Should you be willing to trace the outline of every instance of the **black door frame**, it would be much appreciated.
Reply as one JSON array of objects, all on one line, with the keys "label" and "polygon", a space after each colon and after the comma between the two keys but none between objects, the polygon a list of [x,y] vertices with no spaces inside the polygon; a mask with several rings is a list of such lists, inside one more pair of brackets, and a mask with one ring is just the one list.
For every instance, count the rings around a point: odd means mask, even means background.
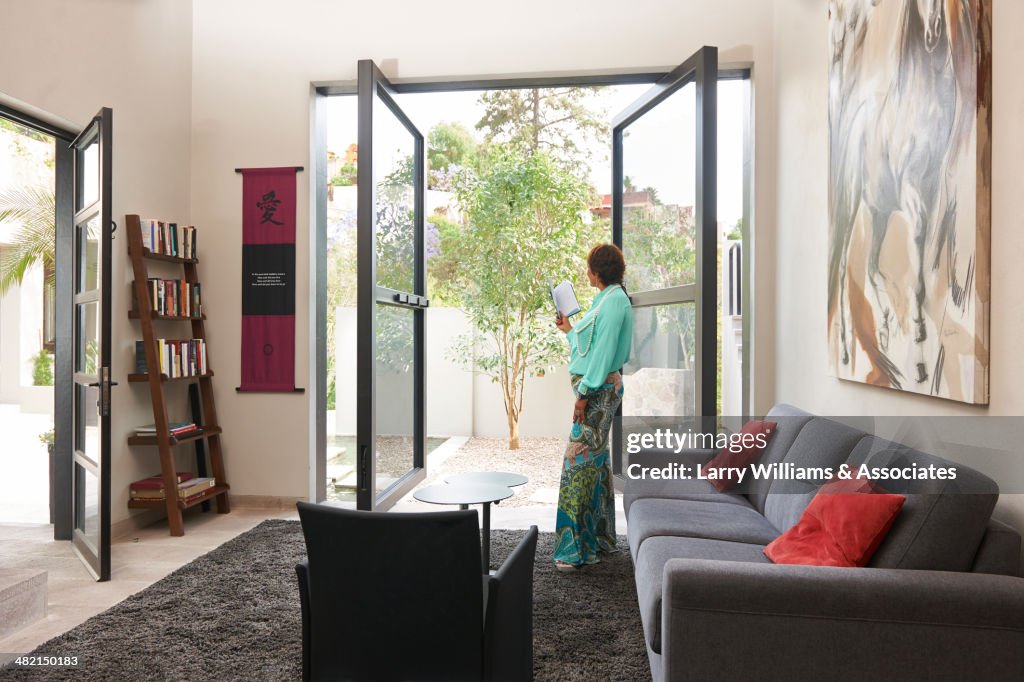
[{"label": "black door frame", "polygon": [[[357,82],[348,81],[312,82],[311,87],[312,128],[311,165],[316,171],[311,187],[315,212],[312,285],[315,291],[315,309],[310,317],[314,342],[314,375],[310,382],[315,388],[315,404],[311,493],[314,500],[321,502],[326,499],[326,466],[327,344],[332,340],[326,339],[327,235],[327,177],[326,98],[334,96],[355,96],[359,94]],[[492,78],[484,77],[446,80],[433,78],[388,81],[392,94],[464,91],[468,90],[517,89],[538,87],[601,86],[639,84],[655,85],[680,67],[669,71],[646,71],[631,73],[587,74],[583,75]],[[753,254],[749,241],[753,224],[750,202],[752,189],[750,180],[752,160],[745,159],[743,248],[744,254]],[[748,62],[718,67],[717,80],[751,80],[753,65]],[[744,412],[749,408],[749,325],[745,321],[743,351],[743,400]],[[749,282],[749,266],[743,269],[743,300],[752,301]],[[753,144],[752,123],[747,118],[745,148],[749,155]]]},{"label": "black door frame", "polygon": [[0,115],[21,125],[54,137],[55,207],[56,232],[55,255],[55,337],[54,398],[55,463],[53,475],[54,540],[72,540],[71,501],[72,479],[71,430],[72,356],[70,352],[71,334],[71,297],[59,293],[69,290],[71,269],[73,262],[73,155],[69,146],[79,133],[47,122],[16,108],[0,104]]},{"label": "black door frame", "polygon": [[[82,262],[77,246],[72,248],[73,260],[69,289],[72,312],[70,316],[72,331],[69,355],[73,358],[80,352],[74,329],[79,320],[75,306],[96,302],[100,305],[100,319],[97,334],[99,348],[95,377],[75,369],[73,359],[71,368],[72,434],[71,450],[72,460],[72,542],[78,556],[99,581],[109,581],[111,573],[111,521],[110,504],[111,482],[111,349],[112,344],[111,327],[112,246],[113,234],[112,199],[112,110],[104,106],[69,146],[75,163],[74,181],[75,199],[73,203],[72,245],[80,238],[79,229],[91,215],[99,218],[100,272],[96,282],[97,299],[87,291],[78,292],[79,268]],[[97,388],[98,427],[100,439],[98,457],[100,461],[94,463],[77,455],[77,446],[74,442],[77,388],[90,378],[97,380],[87,385]],[[96,547],[92,546],[86,535],[77,531],[76,514],[84,513],[85,505],[75,484],[76,466],[84,470],[92,470],[98,481]],[[98,155],[97,197],[92,203],[78,207],[78,193],[81,189],[81,178],[79,143],[95,139]],[[87,405],[86,410],[94,409]]]},{"label": "black door frame", "polygon": [[[718,241],[717,218],[717,90],[719,79],[717,47],[703,46],[614,118],[612,128],[612,234],[615,245],[623,249],[623,194],[624,190],[623,139],[627,128],[688,84],[695,84],[695,223],[696,271],[693,283],[681,283],[650,291],[632,292],[630,297],[634,308],[689,303],[694,303],[697,329],[695,336],[696,371],[694,416],[701,418],[701,423],[710,426],[717,415],[718,379],[718,276],[717,257]],[[620,405],[616,414],[616,426],[612,440],[613,471],[620,477],[623,460],[622,409]]]},{"label": "black door frame", "polygon": [[[426,425],[425,420],[425,309],[429,304],[426,294],[425,241],[425,143],[423,135],[392,98],[394,89],[372,60],[359,60],[358,65],[359,149],[363,162],[358,165],[357,214],[358,234],[357,239],[358,281],[357,308],[357,508],[366,510],[387,509],[425,478]],[[373,148],[374,106],[379,100],[414,138],[413,186],[414,190],[414,263],[413,292],[402,292],[378,285],[376,254],[376,202],[375,161]],[[376,371],[377,346],[376,323],[377,310],[380,305],[402,308],[413,312],[413,460],[411,469],[378,495],[375,457],[377,432]]]}]

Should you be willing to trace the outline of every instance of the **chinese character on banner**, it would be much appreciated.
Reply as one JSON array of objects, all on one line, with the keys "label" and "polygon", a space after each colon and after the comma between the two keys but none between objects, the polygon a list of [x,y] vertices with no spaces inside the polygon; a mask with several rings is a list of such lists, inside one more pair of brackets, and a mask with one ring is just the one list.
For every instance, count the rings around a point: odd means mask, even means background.
[{"label": "chinese character on banner", "polygon": [[260,224],[271,223],[275,225],[283,225],[283,223],[273,219],[276,211],[282,200],[277,199],[275,190],[271,190],[262,196],[257,203],[257,207],[262,213]]}]

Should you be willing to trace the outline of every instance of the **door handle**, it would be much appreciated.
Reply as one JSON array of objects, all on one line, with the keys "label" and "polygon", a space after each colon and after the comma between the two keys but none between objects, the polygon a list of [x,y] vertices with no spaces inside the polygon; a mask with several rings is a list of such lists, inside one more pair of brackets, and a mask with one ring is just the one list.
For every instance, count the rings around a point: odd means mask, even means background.
[{"label": "door handle", "polygon": [[357,476],[359,488],[359,490],[364,491],[368,490],[369,459],[368,457],[369,453],[367,445],[360,446],[359,457],[359,464],[360,470]]}]

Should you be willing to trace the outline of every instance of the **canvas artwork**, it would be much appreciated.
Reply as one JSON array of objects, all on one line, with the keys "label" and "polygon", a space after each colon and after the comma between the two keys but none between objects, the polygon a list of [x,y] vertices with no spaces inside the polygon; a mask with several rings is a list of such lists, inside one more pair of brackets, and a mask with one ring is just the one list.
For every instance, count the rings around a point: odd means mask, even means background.
[{"label": "canvas artwork", "polygon": [[975,404],[988,404],[989,366],[991,51],[991,0],[830,0],[830,136],[828,306],[828,339],[833,372],[843,379]]}]

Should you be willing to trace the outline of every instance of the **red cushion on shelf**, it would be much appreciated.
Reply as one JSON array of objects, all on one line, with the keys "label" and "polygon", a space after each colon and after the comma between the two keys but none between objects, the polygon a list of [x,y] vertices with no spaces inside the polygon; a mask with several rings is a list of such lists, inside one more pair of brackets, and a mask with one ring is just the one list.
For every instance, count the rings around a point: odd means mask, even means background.
[{"label": "red cushion on shelf", "polygon": [[[735,486],[739,482],[734,469],[745,468],[758,459],[771,436],[775,430],[777,422],[758,420],[750,420],[742,427],[740,434],[743,439],[740,443],[741,447],[735,453],[726,447],[719,450],[718,454],[703,467],[704,473],[714,470],[718,471],[718,477],[709,480],[721,493]],[[764,436],[759,440],[757,436]]]},{"label": "red cushion on shelf", "polygon": [[863,479],[833,481],[823,485],[805,510],[799,522],[768,545],[763,553],[775,563],[829,566],[858,567],[866,566],[890,529],[905,501],[905,496],[886,493],[879,485]]}]

